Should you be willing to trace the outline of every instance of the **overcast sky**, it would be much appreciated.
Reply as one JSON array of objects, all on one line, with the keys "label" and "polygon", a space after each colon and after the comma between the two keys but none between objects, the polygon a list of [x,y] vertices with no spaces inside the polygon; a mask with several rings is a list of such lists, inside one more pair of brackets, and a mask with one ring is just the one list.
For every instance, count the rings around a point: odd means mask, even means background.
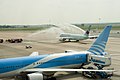
[{"label": "overcast sky", "polygon": [[[120,22],[120,0],[0,0],[0,24],[35,24],[52,23],[78,23],[95,22]],[[100,18],[102,19],[99,19]]]}]

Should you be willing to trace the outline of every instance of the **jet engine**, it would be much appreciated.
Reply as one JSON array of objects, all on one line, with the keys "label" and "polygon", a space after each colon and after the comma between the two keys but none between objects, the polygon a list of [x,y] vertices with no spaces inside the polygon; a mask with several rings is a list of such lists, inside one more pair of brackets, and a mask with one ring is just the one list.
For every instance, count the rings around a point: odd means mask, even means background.
[{"label": "jet engine", "polygon": [[43,80],[43,74],[41,73],[30,73],[32,74],[27,74],[28,80]]}]

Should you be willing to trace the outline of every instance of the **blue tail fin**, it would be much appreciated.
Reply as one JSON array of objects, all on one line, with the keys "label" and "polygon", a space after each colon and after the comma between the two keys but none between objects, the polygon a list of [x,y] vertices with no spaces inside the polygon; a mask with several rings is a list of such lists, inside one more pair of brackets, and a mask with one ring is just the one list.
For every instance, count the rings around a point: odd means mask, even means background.
[{"label": "blue tail fin", "polygon": [[90,24],[87,31],[86,31],[84,35],[89,36],[91,26]]},{"label": "blue tail fin", "polygon": [[103,55],[104,49],[105,51],[106,43],[107,43],[110,32],[110,31],[112,27],[113,26],[106,26],[103,31],[92,45],[89,49],[88,51],[89,51],[94,54],[97,55]]}]

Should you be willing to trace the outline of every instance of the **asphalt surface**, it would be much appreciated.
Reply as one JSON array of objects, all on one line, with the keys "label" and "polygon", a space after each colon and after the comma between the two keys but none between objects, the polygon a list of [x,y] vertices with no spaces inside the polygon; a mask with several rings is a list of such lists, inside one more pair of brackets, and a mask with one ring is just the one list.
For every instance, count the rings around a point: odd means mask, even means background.
[{"label": "asphalt surface", "polygon": [[[31,54],[32,52],[37,51],[40,53],[38,54],[46,54],[61,53],[65,51],[66,50],[70,50],[83,51],[88,49],[94,40],[86,40],[78,42],[68,42],[62,43],[58,41],[58,39],[54,38],[56,39],[48,40],[50,39],[48,38],[52,36],[49,36],[44,40],[43,39],[38,41],[38,38],[37,40],[33,39],[35,40],[26,39],[21,43],[9,43],[5,42],[0,44],[0,58],[4,58],[17,57],[27,56]],[[120,78],[120,66],[119,68],[120,64],[120,38],[117,37],[112,37],[114,36],[110,37],[108,43],[106,47],[106,51],[110,54],[111,54],[112,58],[112,63],[110,67],[115,69],[116,71],[115,73],[114,71],[114,76],[110,79],[113,80],[119,80]],[[71,73],[63,72],[59,72],[57,73],[56,74],[57,80],[92,80],[87,78],[86,78],[80,74],[78,73],[79,74]],[[19,36],[24,38],[25,37],[28,35],[32,34],[30,33],[24,33],[26,34],[22,33],[22,34],[18,32],[17,33]],[[25,46],[28,45],[32,46],[32,48],[30,49],[26,49]],[[2,38],[7,39],[5,38],[9,38],[9,35],[4,36],[6,37],[2,36]],[[3,80],[15,80],[13,79],[0,79]],[[40,35],[42,36],[37,36],[41,38],[44,36]],[[16,32],[13,32],[13,36],[15,33]],[[12,32],[11,35],[12,37]],[[1,32],[0,34],[2,34]],[[115,34],[113,35],[115,36]]]}]

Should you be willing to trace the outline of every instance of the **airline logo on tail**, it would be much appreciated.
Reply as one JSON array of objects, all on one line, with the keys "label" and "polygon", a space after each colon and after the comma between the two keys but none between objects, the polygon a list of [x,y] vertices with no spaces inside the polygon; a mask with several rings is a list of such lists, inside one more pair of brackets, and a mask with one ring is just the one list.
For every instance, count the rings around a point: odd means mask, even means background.
[{"label": "airline logo on tail", "polygon": [[91,25],[90,25],[87,31],[86,31],[84,35],[89,36]]},{"label": "airline logo on tail", "polygon": [[109,34],[112,27],[113,26],[109,26],[105,27],[105,29],[103,31],[96,40],[93,44],[89,49],[88,51],[96,55],[105,55],[103,54],[106,46],[106,44],[108,40]]}]

